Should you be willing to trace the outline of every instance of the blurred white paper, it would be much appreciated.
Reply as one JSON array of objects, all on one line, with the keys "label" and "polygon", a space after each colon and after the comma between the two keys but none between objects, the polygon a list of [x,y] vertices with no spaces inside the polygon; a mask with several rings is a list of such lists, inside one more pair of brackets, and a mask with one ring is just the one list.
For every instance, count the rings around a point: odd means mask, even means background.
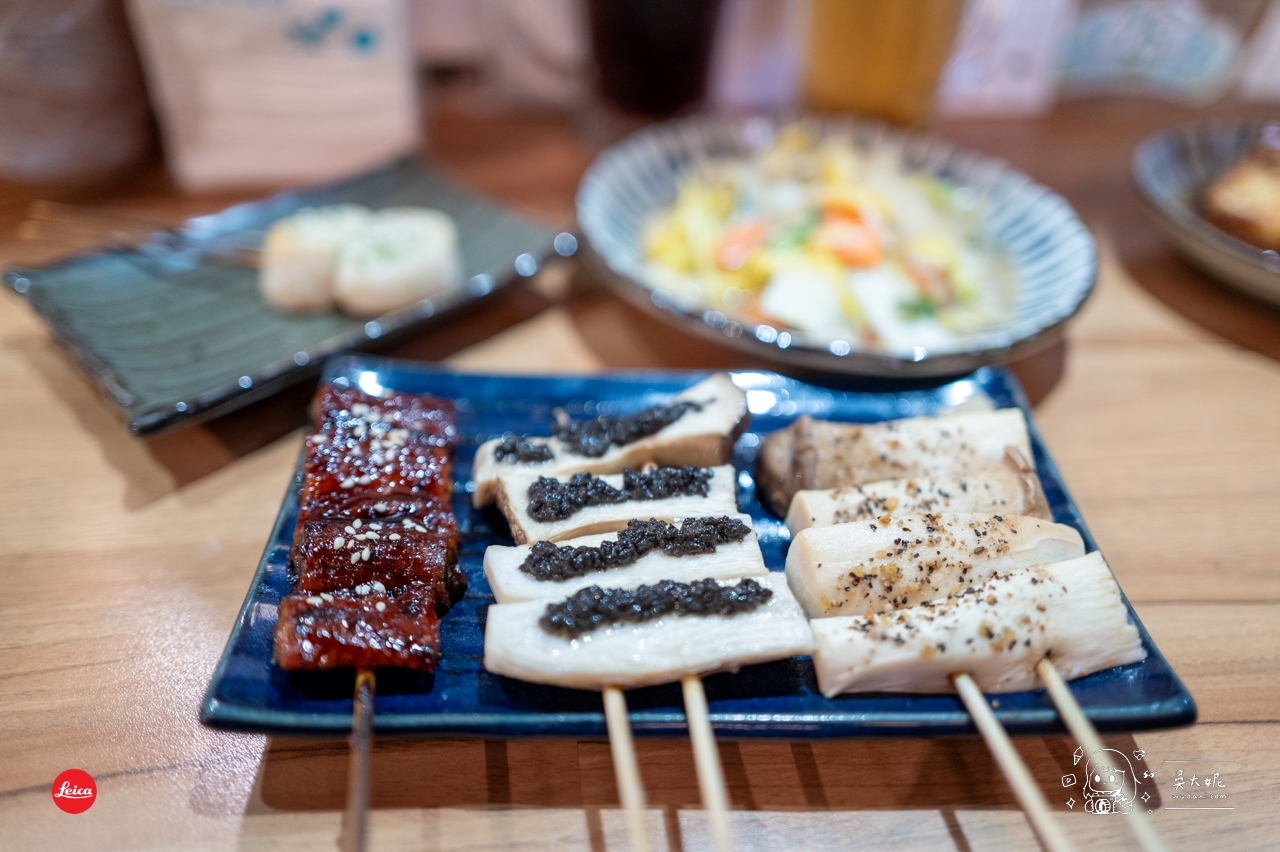
[{"label": "blurred white paper", "polygon": [[417,148],[420,130],[413,61],[403,0],[166,0],[129,0],[129,11],[144,61],[154,107],[159,116],[169,165],[177,183],[188,191],[247,186],[310,184],[347,176],[381,165]]},{"label": "blurred white paper", "polygon": [[483,64],[487,77],[499,95],[510,105],[573,107],[577,105],[586,92],[590,59],[590,46],[585,6],[580,0],[483,0],[480,4],[485,53]]},{"label": "blurred white paper", "polygon": [[709,69],[708,100],[713,108],[731,112],[752,111],[779,112],[789,110],[799,98],[809,14],[808,4],[799,0],[731,0],[723,4]]},{"label": "blurred white paper", "polygon": [[1263,19],[1249,42],[1239,81],[1239,94],[1243,99],[1259,101],[1280,101],[1280,0],[1272,0]]},{"label": "blurred white paper", "polygon": [[1077,0],[971,0],[966,5],[952,55],[943,73],[936,99],[938,113],[947,116],[1010,115],[1031,115],[1050,110],[1055,98],[1060,56],[1077,14]]},{"label": "blurred white paper", "polygon": [[430,66],[449,67],[464,67],[480,64],[486,52],[480,5],[476,0],[410,0],[410,14],[415,52],[419,61]]}]

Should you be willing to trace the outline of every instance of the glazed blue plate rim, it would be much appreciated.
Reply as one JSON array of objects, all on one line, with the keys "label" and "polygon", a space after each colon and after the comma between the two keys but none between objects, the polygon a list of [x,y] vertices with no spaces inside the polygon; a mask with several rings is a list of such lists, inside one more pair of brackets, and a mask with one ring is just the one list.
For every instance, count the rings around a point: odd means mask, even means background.
[{"label": "glazed blue plate rim", "polygon": [[[976,735],[977,730],[955,696],[876,694],[825,699],[836,706],[829,710],[750,713],[718,711],[713,697],[710,716],[717,735],[730,738],[777,738],[800,739]],[[262,593],[271,556],[291,540],[300,470],[295,472],[245,599],[201,705],[200,718],[204,724],[225,729],[288,735],[343,735],[351,730],[350,700],[344,712],[299,711],[246,705],[220,697],[233,656]],[[602,712],[542,711],[400,713],[377,709],[374,726],[379,733],[464,738],[558,737],[605,738],[607,733]],[[548,383],[585,387],[607,383],[631,384],[639,395],[657,385],[689,385],[708,372],[646,371],[590,375],[502,376],[455,373],[420,363],[368,356],[339,356],[327,362],[323,380],[358,381],[360,376],[412,375],[420,382],[463,382],[481,388],[493,382]],[[1149,654],[1145,661],[1123,668],[1141,674],[1149,665],[1170,682],[1170,694],[1156,702],[1083,707],[1099,731],[1114,732],[1176,727],[1195,723],[1197,711],[1192,696],[1159,650],[1125,596],[1124,602]],[[1027,415],[1037,467],[1047,490],[1055,489],[1064,497],[1054,519],[1078,527],[1088,551],[1098,549],[1043,442],[1018,381],[1005,368],[982,368],[972,375],[934,389],[935,395],[966,382],[979,390],[1001,392]],[[1059,734],[1066,730],[1046,696],[1042,707],[995,709],[996,716],[1011,734]],[[633,732],[640,736],[684,736],[687,730],[683,711],[663,709],[631,711]],[[763,371],[732,371],[736,377],[753,376],[811,394],[810,400],[828,397],[835,401],[859,392],[832,390]],[[946,699],[954,706],[942,710],[860,711],[854,706],[859,698],[893,699],[907,703]],[[1071,683],[1077,685],[1110,673],[1101,673]],[[1043,690],[998,697],[1043,695]],[[441,657],[450,658],[447,644]],[[269,648],[264,659],[269,667]]]}]

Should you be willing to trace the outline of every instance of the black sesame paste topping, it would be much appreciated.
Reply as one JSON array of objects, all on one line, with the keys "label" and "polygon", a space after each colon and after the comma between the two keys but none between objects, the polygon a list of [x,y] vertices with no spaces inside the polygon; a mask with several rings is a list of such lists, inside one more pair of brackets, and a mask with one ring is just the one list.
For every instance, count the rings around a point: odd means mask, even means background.
[{"label": "black sesame paste topping", "polygon": [[625,417],[600,416],[584,421],[565,421],[558,424],[553,432],[554,436],[564,442],[573,453],[592,458],[603,456],[611,445],[623,445],[654,434],[677,420],[689,411],[700,411],[704,404],[687,401],[682,401],[668,406],[654,406]]},{"label": "black sesame paste topping", "polygon": [[501,462],[538,463],[549,461],[553,458],[554,454],[550,447],[545,444],[526,438],[509,437],[504,438],[495,446],[493,453],[496,460]]},{"label": "black sesame paste topping", "polygon": [[749,578],[744,579],[734,586],[722,586],[710,578],[688,584],[667,580],[633,589],[604,589],[594,585],[581,590],[563,602],[549,604],[539,624],[547,632],[573,639],[600,627],[622,622],[637,623],[655,620],[666,615],[717,615],[730,616],[754,610],[772,598],[772,590]]},{"label": "black sesame paste topping", "polygon": [[651,551],[659,550],[672,557],[713,553],[719,545],[742,540],[751,530],[738,519],[726,517],[686,518],[680,528],[661,520],[630,520],[626,529],[619,532],[614,540],[606,540],[596,547],[558,546],[545,540],[535,543],[530,554],[518,568],[538,581],[558,582],[632,564]]},{"label": "black sesame paste topping", "polygon": [[661,467],[642,473],[629,468],[623,470],[622,489],[615,488],[603,479],[586,472],[575,474],[567,481],[542,476],[528,488],[528,514],[537,521],[548,522],[567,519],[586,506],[615,504],[635,500],[658,500],[678,495],[707,496],[713,471],[695,466]]}]

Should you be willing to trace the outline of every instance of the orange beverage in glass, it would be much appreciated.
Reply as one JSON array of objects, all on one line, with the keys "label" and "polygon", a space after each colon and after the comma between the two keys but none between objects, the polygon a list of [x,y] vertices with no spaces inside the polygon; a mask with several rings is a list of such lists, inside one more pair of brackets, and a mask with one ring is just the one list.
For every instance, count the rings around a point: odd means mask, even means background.
[{"label": "orange beverage in glass", "polygon": [[812,0],[808,64],[804,86],[808,107],[823,112],[855,112],[884,118],[906,125],[921,125],[929,117],[934,89],[953,42],[964,0]]}]

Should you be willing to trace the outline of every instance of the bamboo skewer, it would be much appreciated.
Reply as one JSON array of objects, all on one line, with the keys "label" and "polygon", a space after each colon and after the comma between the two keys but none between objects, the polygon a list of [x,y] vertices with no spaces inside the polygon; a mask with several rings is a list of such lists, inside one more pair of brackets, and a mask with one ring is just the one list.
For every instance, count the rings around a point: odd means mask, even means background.
[{"label": "bamboo skewer", "polygon": [[720,852],[729,852],[731,846],[727,814],[728,808],[726,787],[713,731],[710,721],[705,692],[701,679],[695,675],[688,675],[681,679],[687,722],[693,750],[702,800],[709,820],[716,849]]},{"label": "bamboo skewer", "polygon": [[[699,676],[691,675],[681,679],[689,730],[702,799],[709,819],[715,847],[719,852],[729,852],[731,846],[727,815],[727,793],[709,715],[704,687]],[[606,720],[620,798],[625,809],[632,848],[641,852],[646,852],[650,849],[645,816],[645,796],[639,773],[623,691],[615,686],[605,686],[603,692]]]},{"label": "bamboo skewer", "polygon": [[353,701],[353,709],[350,760],[348,771],[348,792],[340,847],[346,852],[365,852],[366,847],[369,797],[369,754],[371,745],[374,710],[373,706],[376,683],[374,673],[370,670],[362,669],[357,671]]},{"label": "bamboo skewer", "polygon": [[1072,847],[1058,824],[1053,820],[1046,801],[1023,761],[1014,748],[1010,739],[987,703],[985,697],[971,676],[964,673],[952,674],[952,680],[965,706],[1005,776],[1041,843],[1052,852],[1071,852]]},{"label": "bamboo skewer", "polygon": [[32,202],[25,211],[28,219],[102,230],[156,231],[172,229],[176,224],[172,221],[116,211],[40,199]]},{"label": "bamboo skewer", "polygon": [[[1068,729],[1089,756],[1105,748],[1095,728],[1087,718],[1062,677],[1047,657],[1037,665],[1037,671]],[[1166,852],[1166,848],[1155,832],[1141,806],[1135,806],[1129,817],[1129,825],[1145,852]],[[1135,799],[1137,787],[1134,779]]]},{"label": "bamboo skewer", "polygon": [[631,733],[625,696],[618,686],[606,685],[603,690],[605,714],[616,778],[620,799],[625,811],[632,850],[636,852],[649,852],[650,847],[645,819],[646,799],[639,772],[637,758]]},{"label": "bamboo skewer", "polygon": [[204,238],[193,236],[182,230],[183,223],[173,223],[129,214],[40,200],[32,203],[27,210],[27,219],[18,227],[19,239],[61,242],[87,247],[97,245],[128,247],[137,247],[143,244],[160,242],[172,248],[195,251],[211,262],[232,266],[255,267],[261,263],[260,234],[251,231],[235,232]]}]

